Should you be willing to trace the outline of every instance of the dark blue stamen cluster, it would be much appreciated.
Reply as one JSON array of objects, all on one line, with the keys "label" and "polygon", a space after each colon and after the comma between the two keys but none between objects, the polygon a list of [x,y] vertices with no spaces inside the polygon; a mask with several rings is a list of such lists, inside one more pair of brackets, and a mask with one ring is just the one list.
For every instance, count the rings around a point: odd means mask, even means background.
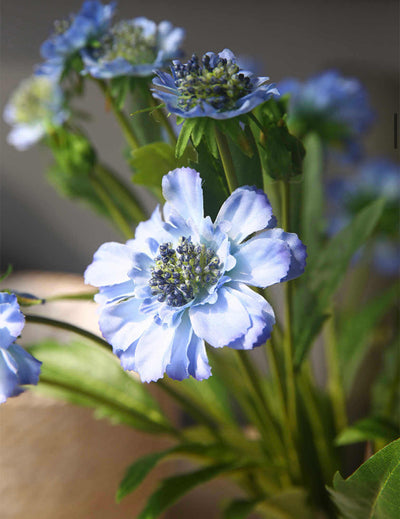
[{"label": "dark blue stamen cluster", "polygon": [[183,110],[187,111],[205,101],[218,110],[229,110],[235,108],[237,101],[252,91],[252,83],[251,78],[246,76],[240,72],[239,66],[231,60],[219,57],[212,60],[208,54],[204,55],[201,61],[194,53],[192,57],[185,65],[178,61],[174,61],[171,69],[179,95],[178,106]]},{"label": "dark blue stamen cluster", "polygon": [[101,44],[101,48],[102,58],[107,61],[111,61],[117,58],[123,58],[133,64],[140,64],[151,63],[155,60],[157,53],[157,35],[155,34],[149,36],[145,36],[143,27],[135,24],[131,21],[121,21],[114,26],[104,38]]},{"label": "dark blue stamen cluster", "polygon": [[191,238],[181,237],[175,250],[170,242],[159,245],[159,255],[155,259],[155,264],[152,270],[152,276],[149,283],[153,295],[158,295],[158,301],[165,302],[170,306],[177,307],[182,306],[194,299],[201,289],[213,285],[217,281],[220,274],[220,260],[213,250],[203,245],[196,245],[191,242]]}]

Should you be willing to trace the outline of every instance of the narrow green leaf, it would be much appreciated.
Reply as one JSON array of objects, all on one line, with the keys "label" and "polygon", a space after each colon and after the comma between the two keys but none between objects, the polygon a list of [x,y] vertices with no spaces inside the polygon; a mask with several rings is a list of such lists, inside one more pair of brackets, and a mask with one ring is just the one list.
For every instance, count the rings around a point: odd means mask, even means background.
[{"label": "narrow green leaf", "polygon": [[375,297],[354,314],[347,316],[341,328],[337,343],[338,347],[337,349],[343,383],[347,392],[350,391],[356,374],[366,353],[369,344],[368,339],[375,326],[379,322],[396,299],[399,293],[399,286],[396,284],[377,297]]},{"label": "narrow green leaf", "polygon": [[379,417],[369,417],[361,420],[343,430],[339,435],[335,441],[336,445],[346,445],[359,442],[379,440],[390,441],[397,439],[400,435],[400,427],[389,421]]},{"label": "narrow green leaf", "polygon": [[333,488],[328,489],[343,519],[398,519],[400,508],[400,440],[396,440],[379,451],[360,466],[358,470],[345,480],[341,476],[337,471],[333,481]]},{"label": "narrow green leaf", "polygon": [[353,221],[344,229],[334,236],[317,256],[310,258],[305,275],[299,281],[299,286],[294,299],[294,324],[295,364],[298,368],[308,351],[312,341],[319,331],[326,317],[325,316],[332,297],[336,292],[346,273],[347,269],[354,254],[369,237],[377,224],[384,208],[385,200],[376,200],[360,211]]},{"label": "narrow green leaf", "polygon": [[138,517],[138,519],[155,519],[164,511],[186,494],[196,487],[209,481],[223,474],[238,468],[237,464],[229,463],[224,463],[213,465],[200,469],[196,471],[168,478],[162,481],[155,493],[152,494],[143,510]]},{"label": "narrow green leaf", "polygon": [[208,124],[208,118],[204,117],[196,119],[196,123],[193,127],[191,135],[191,138],[194,146],[197,148],[200,143],[207,128]]},{"label": "narrow green leaf", "polygon": [[0,282],[3,281],[12,273],[13,269],[12,265],[10,263],[7,267],[6,271],[2,274],[0,276]]},{"label": "narrow green leaf", "polygon": [[198,119],[194,118],[192,119],[186,119],[181,128],[178,138],[175,150],[175,154],[176,158],[181,158],[185,151],[192,133],[194,127]]}]

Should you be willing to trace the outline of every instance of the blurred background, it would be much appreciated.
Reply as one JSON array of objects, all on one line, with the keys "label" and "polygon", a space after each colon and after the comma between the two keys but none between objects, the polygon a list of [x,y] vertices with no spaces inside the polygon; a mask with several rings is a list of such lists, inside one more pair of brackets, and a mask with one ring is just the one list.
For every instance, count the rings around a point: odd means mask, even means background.
[{"label": "blurred background", "polygon": [[[265,0],[248,0],[244,3],[234,0],[190,2],[182,0],[167,2],[160,0],[119,0],[116,19],[143,16],[159,21],[167,19],[187,30],[185,49],[189,56],[193,52],[219,51],[226,47],[235,53],[252,57],[262,65],[261,75],[268,75],[274,83],[290,75],[303,79],[330,66],[337,68],[345,74],[358,77],[364,82],[371,96],[371,103],[377,113],[377,121],[367,138],[368,154],[384,154],[395,160],[396,152],[393,145],[393,114],[399,110],[399,2],[395,0],[324,0],[283,0],[276,2]],[[102,242],[120,239],[111,226],[81,204],[62,199],[46,181],[44,173],[50,162],[48,151],[36,146],[24,152],[19,152],[5,143],[8,126],[2,121],[1,130],[1,263],[3,268],[10,263],[17,269],[34,269],[81,273],[91,260],[93,253]],[[40,62],[39,47],[52,31],[53,22],[79,10],[82,0],[1,0],[1,110],[19,82],[32,73],[34,65]],[[121,157],[123,141],[111,114],[105,112],[104,104],[95,88],[89,88],[81,105],[95,116],[88,127],[102,159],[128,179],[129,173]],[[150,208],[154,203],[150,198],[145,197]]]},{"label": "blurred background", "polygon": [[[378,119],[365,140],[368,156],[383,155],[398,161],[398,150],[394,149],[394,113],[399,113],[399,0],[283,0],[276,2],[269,0],[202,0],[198,2],[154,0],[119,0],[116,19],[144,16],[159,21],[166,19],[187,30],[185,49],[188,55],[230,48],[235,54],[249,56],[261,64],[260,74],[269,76],[274,83],[288,76],[304,79],[327,68],[337,68],[345,75],[357,77],[365,84]],[[126,465],[139,455],[161,445],[129,429],[93,420],[91,411],[38,399],[28,393],[8,403],[0,409],[3,486],[0,490],[4,518],[19,519],[29,510],[31,517],[44,519],[85,518],[113,519],[132,516],[144,500],[133,495],[120,507],[114,507],[114,491]],[[82,204],[61,198],[45,179],[45,172],[51,161],[49,153],[38,145],[22,153],[6,144],[9,127],[1,121],[1,177],[0,252],[1,270],[11,263],[15,271],[28,270],[52,271],[82,274],[99,245],[107,241],[122,241],[119,235],[108,223]],[[79,10],[82,0],[1,0],[1,110],[20,81],[32,73],[34,65],[40,62],[39,47],[52,31],[53,22]],[[101,158],[128,180],[130,174],[121,156],[124,145],[119,129],[96,89],[89,86],[80,106],[95,116],[87,127]],[[48,275],[12,277],[15,289],[40,291],[40,295],[65,292],[68,287],[82,290],[80,278]],[[230,489],[209,486],[206,500],[201,489],[173,510],[168,517],[193,517],[215,516],[215,500],[218,493],[228,494]],[[85,319],[85,326],[97,326],[94,308],[91,304],[88,316],[83,308],[55,307],[53,316],[58,318]],[[353,405],[360,412],[364,388],[361,384]],[[149,195],[137,188],[150,210],[155,203]],[[37,340],[39,336],[24,335],[25,341]]]}]

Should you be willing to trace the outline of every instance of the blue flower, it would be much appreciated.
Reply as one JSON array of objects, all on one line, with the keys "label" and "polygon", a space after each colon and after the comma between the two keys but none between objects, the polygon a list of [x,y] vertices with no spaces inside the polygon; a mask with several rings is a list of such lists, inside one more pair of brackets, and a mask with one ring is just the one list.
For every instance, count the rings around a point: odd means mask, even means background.
[{"label": "blue flower", "polygon": [[130,20],[125,20],[118,23],[107,33],[103,36],[100,46],[82,50],[82,55],[85,67],[84,71],[94,77],[99,78],[109,78],[121,76],[137,76],[144,77],[153,75],[155,69],[164,67],[173,57],[178,57],[182,54],[181,47],[185,34],[184,29],[175,27],[168,21],[163,21],[158,24],[144,17],[140,17]]},{"label": "blue flower", "polygon": [[63,107],[64,101],[64,97],[61,88],[50,78],[43,76],[33,76],[21,82],[13,94],[4,111],[4,120],[13,127],[7,138],[8,142],[20,150],[25,150],[41,139],[51,127],[59,126],[67,119],[68,114]]},{"label": "blue flower", "polygon": [[60,79],[68,61],[74,57],[79,51],[99,39],[107,31],[116,6],[115,1],[107,5],[103,5],[96,0],[87,0],[83,4],[81,9],[77,15],[72,15],[69,20],[64,20],[60,22],[55,22],[55,32],[41,45],[41,55],[46,61],[37,68],[37,74],[52,76],[56,81]]},{"label": "blue flower", "polygon": [[306,256],[305,247],[297,236],[274,227],[276,222],[268,199],[262,190],[247,186],[237,188],[222,206],[214,222],[203,214],[203,196],[200,174],[191,168],[178,168],[164,176],[162,183],[164,197],[163,220],[158,207],[149,220],[138,225],[135,238],[125,244],[105,243],[99,248],[85,273],[85,282],[100,288],[96,300],[100,305],[100,328],[105,339],[110,342],[124,369],[138,372],[143,382],[156,381],[166,373],[171,378],[179,380],[192,376],[199,380],[208,378],[211,373],[204,342],[216,348],[227,346],[236,349],[251,349],[264,343],[269,337],[275,320],[273,310],[267,301],[247,285],[265,287],[300,276],[304,269]]},{"label": "blue flower", "polygon": [[28,384],[38,384],[41,362],[36,359],[22,348],[14,342],[20,334],[24,326],[24,316],[20,311],[16,295],[2,292],[0,294],[0,403],[6,402],[7,398],[19,395],[25,389],[20,386]]},{"label": "blue flower", "polygon": [[257,77],[251,72],[243,70],[237,65],[235,56],[230,50],[226,49],[218,54],[210,52],[205,54],[200,62],[199,58],[195,55],[184,65],[178,60],[173,61],[171,68],[172,75],[160,71],[156,72],[158,77],[153,79],[153,83],[156,87],[153,91],[153,96],[165,102],[168,111],[184,118],[203,117],[209,117],[215,119],[226,119],[238,116],[249,112],[257,106],[271,97],[280,95],[278,91],[273,84],[267,84],[269,77]]},{"label": "blue flower", "polygon": [[394,275],[400,271],[400,241],[399,228],[400,186],[400,166],[384,158],[369,159],[360,165],[356,175],[351,178],[336,179],[328,184],[328,194],[331,205],[331,217],[328,231],[333,234],[348,224],[358,211],[377,198],[382,198],[386,199],[385,209],[376,229],[372,245],[372,258],[373,264],[377,271],[385,275]]},{"label": "blue flower", "polygon": [[296,134],[303,135],[310,131],[318,133],[328,145],[345,147],[349,156],[359,158],[360,152],[357,140],[369,127],[373,121],[374,116],[370,107],[367,93],[361,82],[354,78],[348,78],[341,76],[336,70],[329,70],[311,78],[303,83],[295,79],[287,79],[279,83],[278,87],[282,95],[290,93],[289,108],[289,126],[293,128]]}]

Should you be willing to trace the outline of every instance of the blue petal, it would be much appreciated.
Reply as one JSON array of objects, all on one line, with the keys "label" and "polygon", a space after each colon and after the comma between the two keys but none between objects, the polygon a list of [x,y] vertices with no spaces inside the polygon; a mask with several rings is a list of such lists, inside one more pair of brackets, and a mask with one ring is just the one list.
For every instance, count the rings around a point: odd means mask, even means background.
[{"label": "blue petal", "polygon": [[98,294],[97,293],[94,297],[95,302],[102,305],[121,299],[132,297],[134,293],[135,286],[132,280],[130,280],[123,283],[107,286],[101,287]]},{"label": "blue petal", "polygon": [[181,215],[184,220],[191,220],[200,228],[203,218],[203,194],[200,175],[198,172],[190,168],[178,168],[168,173],[162,180],[162,184],[163,194],[167,202],[173,206],[177,212]]},{"label": "blue petal", "polygon": [[38,383],[40,371],[42,363],[30,354],[17,344],[12,344],[7,350],[14,360],[17,366],[17,373],[18,381],[20,385],[32,384],[35,385]]},{"label": "blue petal", "polygon": [[236,349],[250,349],[262,345],[267,341],[271,334],[273,326],[275,322],[275,316],[272,308],[268,302],[260,295],[255,292],[242,283],[231,283],[226,289],[237,296],[245,307],[250,316],[251,322],[251,326],[247,333],[237,340],[229,344],[229,347]]},{"label": "blue petal", "polygon": [[9,397],[16,396],[24,390],[18,386],[17,367],[15,362],[11,357],[6,349],[0,348],[0,403],[4,403]]},{"label": "blue petal", "polygon": [[248,313],[238,298],[230,292],[224,287],[219,288],[217,301],[213,304],[207,304],[195,306],[190,309],[189,314],[194,331],[196,335],[210,344],[215,347],[222,347],[230,343],[243,336],[251,326],[251,322]]},{"label": "blue petal", "polygon": [[19,395],[24,390],[20,385],[33,384],[37,384],[39,378],[41,362],[36,359],[22,348],[14,343],[7,349],[0,348],[0,403],[5,402],[7,398]]},{"label": "blue petal", "polygon": [[24,326],[25,320],[24,316],[21,312],[18,304],[17,297],[13,294],[2,292],[0,295],[0,348],[6,348],[12,344],[20,334]]},{"label": "blue petal", "polygon": [[267,233],[262,233],[243,243],[234,255],[236,262],[234,269],[229,272],[229,276],[236,281],[241,281],[251,285],[265,288],[281,281],[287,276],[291,263],[291,253],[286,243],[277,239],[264,235]]},{"label": "blue petal", "polygon": [[264,238],[276,240],[280,240],[285,243],[289,250],[291,259],[290,262],[290,266],[286,276],[281,279],[281,281],[288,281],[297,277],[303,273],[306,265],[306,260],[307,256],[306,247],[301,241],[295,233],[288,233],[279,228],[275,228],[264,232],[259,235],[259,238]]},{"label": "blue petal", "polygon": [[206,352],[204,340],[200,338],[193,333],[191,340],[188,346],[187,353],[189,359],[189,363],[188,372],[191,376],[198,380],[203,380],[209,378],[211,374],[211,369],[208,363],[207,353]]},{"label": "blue petal", "polygon": [[227,232],[232,241],[239,243],[253,233],[274,225],[276,221],[272,213],[272,208],[267,197],[263,191],[253,187],[246,186],[236,189],[224,203],[221,208],[217,216],[215,223],[230,222],[230,228]]},{"label": "blue petal", "polygon": [[24,151],[33,145],[37,142],[43,137],[45,133],[45,129],[44,125],[39,123],[40,124],[18,124],[14,126],[10,132],[7,137],[7,142],[14,147],[20,151]]},{"label": "blue petal", "polygon": [[172,347],[170,362],[166,367],[166,372],[169,377],[176,380],[182,380],[189,377],[189,368],[188,347],[190,343],[193,332],[189,318],[185,313],[179,326],[177,327]]},{"label": "blue petal", "polygon": [[131,279],[128,274],[132,270],[133,266],[134,251],[129,246],[113,242],[109,242],[100,246],[94,255],[92,263],[87,268],[84,274],[85,283],[99,287],[122,283]]},{"label": "blue petal", "polygon": [[177,56],[179,50],[182,44],[185,37],[185,31],[183,28],[175,27],[168,21],[162,21],[158,26],[158,45],[166,54],[169,57]]}]

